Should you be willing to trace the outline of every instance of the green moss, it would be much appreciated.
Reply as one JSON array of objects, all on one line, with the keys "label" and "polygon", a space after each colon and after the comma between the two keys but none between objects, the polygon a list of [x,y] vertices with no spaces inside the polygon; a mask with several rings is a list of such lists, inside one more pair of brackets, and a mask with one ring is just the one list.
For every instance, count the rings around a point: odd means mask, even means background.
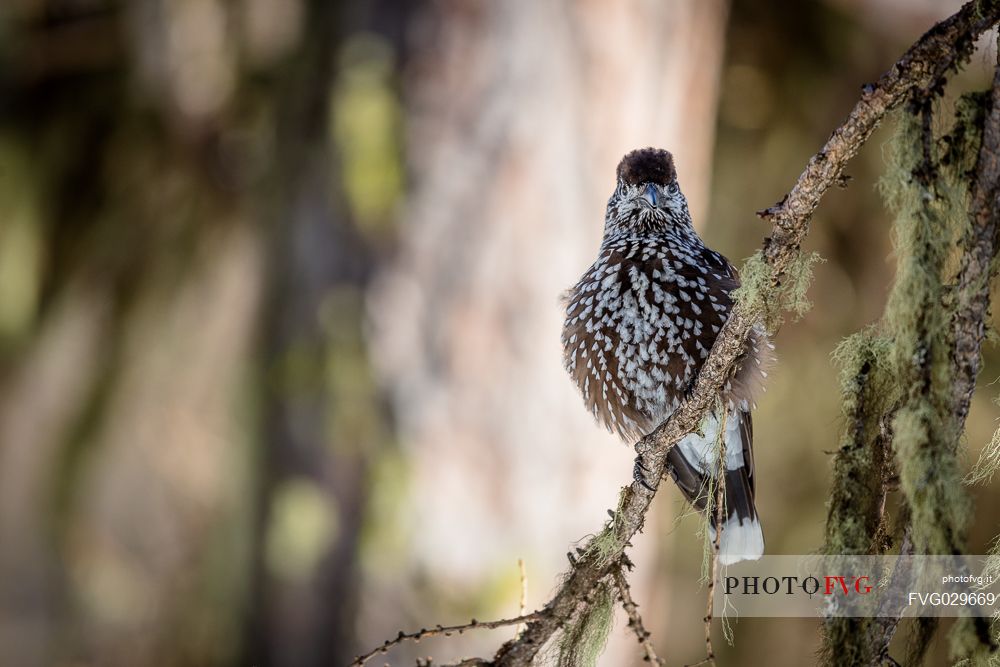
[{"label": "green moss", "polygon": [[740,271],[741,286],[732,292],[732,298],[748,311],[761,313],[766,328],[770,331],[776,330],[782,321],[781,313],[786,310],[794,313],[797,318],[803,316],[812,306],[807,297],[807,291],[812,279],[813,266],[818,262],[824,261],[818,253],[800,254],[791,264],[780,281],[776,280],[773,269],[764,259],[762,251],[758,251],[745,261]]},{"label": "green moss", "polygon": [[922,130],[919,118],[905,113],[893,144],[892,157],[880,187],[887,203],[896,213],[894,228],[897,263],[897,278],[889,298],[885,318],[887,332],[893,342],[890,356],[904,396],[892,424],[901,484],[913,514],[913,538],[918,550],[930,553],[951,553],[962,548],[964,527],[970,508],[960,480],[954,445],[957,439],[951,412],[951,313],[945,285],[946,264],[958,229],[966,224],[965,192],[960,186],[941,186],[941,178],[925,183],[914,175],[922,161]]},{"label": "green moss", "polygon": [[986,620],[967,617],[956,618],[950,637],[950,652],[955,665],[966,665],[970,667],[990,667],[998,664],[997,656],[989,650],[989,644],[980,640],[977,624],[982,625]]},{"label": "green moss", "polygon": [[[867,364],[879,369],[888,369],[893,343],[880,331],[879,327],[872,326],[849,336],[840,342],[831,354],[831,359],[840,370],[839,375],[841,391],[845,401],[844,412],[846,417],[851,411],[849,401],[857,401],[857,378],[863,367]],[[891,376],[887,372],[872,373],[870,380],[877,396],[883,404],[891,403],[891,396],[885,395],[894,391],[896,387]]]},{"label": "green moss", "polygon": [[946,177],[966,180],[969,173],[974,167],[981,143],[982,129],[989,97],[986,91],[966,93],[956,101],[953,126],[947,134],[941,138],[941,165]]},{"label": "green moss", "polygon": [[816,251],[805,255],[801,255],[789,267],[786,274],[781,293],[782,304],[785,308],[795,313],[797,317],[801,317],[811,308],[812,304],[807,297],[808,288],[812,280],[813,265],[825,261]]},{"label": "green moss", "polygon": [[603,567],[611,563],[611,561],[617,559],[624,549],[625,544],[621,537],[623,533],[621,512],[625,502],[626,496],[629,491],[626,487],[620,494],[617,508],[612,519],[606,523],[602,531],[591,539],[586,548],[586,555],[596,557],[597,567]]},{"label": "green moss", "polygon": [[[911,513],[911,536],[919,553],[943,554],[960,553],[965,549],[965,532],[972,506],[962,482],[956,452],[960,433],[952,411],[951,351],[954,304],[947,286],[957,264],[956,243],[967,231],[968,176],[965,168],[971,158],[965,153],[978,142],[963,125],[970,112],[966,106],[960,113],[951,143],[931,141],[925,145],[920,117],[904,114],[893,145],[892,158],[880,187],[887,203],[895,213],[894,236],[898,274],[888,301],[884,322],[893,347],[890,356],[902,397],[892,423],[894,445],[901,486]],[[988,646],[983,640],[982,621],[957,622],[949,636],[952,656],[979,662]],[[925,164],[925,148],[931,163]]]},{"label": "green moss", "polygon": [[883,416],[898,399],[899,391],[890,364],[892,342],[873,328],[869,328],[842,341],[831,356],[839,367],[844,416],[846,427],[834,462],[833,483],[828,509],[827,529],[824,552],[828,554],[874,554],[883,551],[877,543],[880,534],[884,491],[883,482],[888,464],[887,443],[881,436]]},{"label": "green moss", "polygon": [[914,542],[921,553],[948,554],[964,550],[964,528],[972,506],[961,482],[957,459],[952,452],[950,441],[941,438],[940,414],[927,402],[911,402],[898,411],[893,423],[902,489],[908,500],[912,516],[912,533]]},{"label": "green moss", "polygon": [[[826,553],[880,553],[882,481],[890,464],[883,431],[885,419],[891,415],[891,439],[901,486],[910,514],[911,535],[918,553],[962,553],[971,504],[961,480],[957,456],[958,426],[952,413],[951,379],[952,322],[955,306],[949,287],[958,271],[962,236],[968,233],[968,181],[980,141],[977,127],[982,102],[972,95],[958,102],[955,123],[947,137],[925,141],[921,117],[902,113],[880,190],[894,216],[893,239],[897,263],[896,278],[881,322],[843,341],[832,356],[840,368],[846,428],[835,463],[827,528]],[[840,664],[868,664],[872,647],[866,645],[868,619],[831,619],[825,626],[824,654],[828,662]],[[981,621],[957,622],[951,635],[952,655],[980,665],[988,652]],[[1000,446],[988,450],[975,478],[982,479],[1000,465]]]},{"label": "green moss", "polygon": [[605,646],[613,624],[614,610],[614,596],[609,582],[605,581],[600,584],[594,592],[592,601],[582,609],[566,628],[560,641],[558,663],[559,667],[594,667]]},{"label": "green moss", "polygon": [[[828,508],[824,554],[879,554],[885,551],[883,521],[884,494],[883,483],[890,464],[886,439],[882,437],[882,418],[900,395],[890,367],[891,342],[874,327],[870,327],[841,341],[831,356],[839,368],[845,427],[833,466],[833,482]],[[824,640],[823,660],[825,664],[870,664],[873,647],[867,639],[872,621],[867,618],[830,618],[823,624]]]}]

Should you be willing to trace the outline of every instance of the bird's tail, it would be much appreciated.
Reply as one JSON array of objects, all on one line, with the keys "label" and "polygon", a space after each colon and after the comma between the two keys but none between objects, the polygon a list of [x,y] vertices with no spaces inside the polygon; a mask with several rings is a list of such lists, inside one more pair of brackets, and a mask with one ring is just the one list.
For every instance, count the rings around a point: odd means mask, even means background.
[{"label": "bird's tail", "polygon": [[[719,561],[723,564],[730,564],[745,560],[756,560],[764,553],[764,539],[754,500],[755,487],[751,446],[752,440],[752,427],[749,411],[735,409],[729,416],[726,432],[726,465],[722,532],[720,540]],[[713,474],[718,467],[716,449],[717,431],[706,427],[703,434],[690,434],[669,451],[667,459],[669,472],[688,501],[700,511],[706,511],[711,487],[709,474]],[[712,511],[709,521],[710,537],[714,543],[718,528],[716,512]]]}]

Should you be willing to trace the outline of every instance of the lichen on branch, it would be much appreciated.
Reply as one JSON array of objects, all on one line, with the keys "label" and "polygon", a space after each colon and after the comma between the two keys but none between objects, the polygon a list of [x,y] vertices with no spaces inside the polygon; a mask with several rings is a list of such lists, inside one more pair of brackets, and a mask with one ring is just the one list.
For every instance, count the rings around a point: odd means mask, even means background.
[{"label": "lichen on branch", "polygon": [[893,228],[898,273],[886,307],[885,328],[892,345],[890,354],[896,380],[904,391],[893,421],[894,445],[902,488],[912,512],[913,539],[919,553],[956,554],[964,549],[964,528],[971,508],[962,483],[955,451],[957,437],[952,418],[951,323],[945,279],[947,261],[958,231],[965,223],[965,194],[960,188],[941,186],[934,140],[928,157],[923,122],[919,115],[905,112],[901,118],[881,188],[887,203],[896,216]]},{"label": "lichen on branch", "polygon": [[741,286],[732,292],[732,298],[747,311],[759,313],[766,329],[771,332],[776,331],[781,325],[784,312],[791,312],[797,319],[803,316],[813,306],[806,295],[812,280],[813,265],[823,260],[818,252],[795,254],[780,273],[773,264],[767,261],[763,251],[759,250],[745,260],[740,272]]}]

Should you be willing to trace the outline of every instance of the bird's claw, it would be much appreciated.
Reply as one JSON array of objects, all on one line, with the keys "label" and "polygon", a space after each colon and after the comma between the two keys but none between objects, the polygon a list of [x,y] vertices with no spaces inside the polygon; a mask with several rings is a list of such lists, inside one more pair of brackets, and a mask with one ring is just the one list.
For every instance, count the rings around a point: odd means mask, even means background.
[{"label": "bird's claw", "polygon": [[652,492],[656,489],[646,481],[647,473],[651,472],[649,468],[645,463],[643,454],[639,454],[635,460],[633,471],[633,478],[635,482],[640,484],[648,490]]}]

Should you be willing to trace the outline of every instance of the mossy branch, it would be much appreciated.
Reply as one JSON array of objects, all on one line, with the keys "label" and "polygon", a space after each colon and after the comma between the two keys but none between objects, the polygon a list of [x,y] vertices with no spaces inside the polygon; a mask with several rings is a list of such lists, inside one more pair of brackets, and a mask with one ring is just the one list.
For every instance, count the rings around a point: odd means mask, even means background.
[{"label": "mossy branch", "polygon": [[[845,408],[852,420],[837,460],[826,551],[849,553],[876,535],[874,525],[856,520],[871,513],[875,479],[885,475],[887,443],[894,449],[904,496],[905,547],[918,553],[963,554],[966,524],[972,507],[960,478],[957,452],[978,370],[989,302],[988,285],[995,272],[1000,168],[1000,63],[989,95],[967,94],[957,103],[955,122],[949,134],[936,141],[931,130],[932,103],[919,97],[902,119],[893,146],[893,156],[881,185],[886,201],[896,214],[894,230],[898,272],[882,323],[844,342],[840,356],[853,362],[844,369],[857,375],[854,387],[845,386]],[[883,664],[899,618],[882,619],[836,619],[826,623],[825,654],[857,664]],[[950,637],[954,657],[974,662],[983,660],[996,648],[984,619],[964,619],[956,623]],[[927,618],[914,624],[908,657],[916,665],[939,625]],[[865,512],[835,516],[834,510],[859,492]],[[874,436],[874,426],[890,422],[889,438]],[[954,287],[948,283],[956,254],[960,264]],[[881,353],[872,348],[874,331],[881,331]],[[869,386],[882,370],[878,390]]]},{"label": "mossy branch", "polygon": [[[865,86],[862,97],[818,153],[812,157],[791,191],[777,204],[757,215],[773,223],[758,260],[753,260],[766,278],[744,293],[718,337],[687,399],[667,420],[634,446],[648,471],[647,485],[632,483],[622,489],[619,506],[611,521],[573,563],[557,590],[518,637],[505,643],[491,660],[480,662],[500,667],[531,666],[539,651],[597,602],[603,609],[609,578],[633,536],[643,528],[646,514],[665,471],[666,453],[683,437],[694,430],[715,404],[719,391],[734,369],[752,327],[769,319],[766,304],[783,301],[782,281],[802,272],[801,244],[809,229],[812,215],[825,193],[833,186],[842,183],[844,166],[856,155],[888,112],[910,99],[915,91],[925,91],[937,86],[972,53],[976,38],[1000,20],[1000,0],[982,0],[968,4],[922,36],[875,84]],[[746,274],[755,273],[753,264],[743,269]]]},{"label": "mossy branch", "polygon": [[841,382],[845,417],[847,426],[834,462],[834,476],[828,508],[825,554],[880,554],[886,546],[880,538],[884,533],[883,523],[887,489],[894,475],[891,458],[889,428],[884,418],[894,403],[896,390],[888,363],[890,341],[871,327],[843,341],[832,354],[841,369]]},{"label": "mossy branch", "polygon": [[981,362],[981,349],[985,334],[985,325],[989,303],[989,285],[997,270],[996,256],[1000,243],[1000,61],[998,63],[989,97],[982,105],[968,104],[969,124],[975,128],[977,112],[983,112],[981,140],[971,186],[969,209],[969,225],[963,240],[962,262],[958,280],[957,302],[952,325],[954,341],[952,356],[955,369],[955,402],[953,409],[956,419],[964,425]]},{"label": "mossy branch", "polygon": [[[842,554],[883,554],[886,548],[885,509],[890,482],[894,474],[891,452],[891,432],[886,417],[898,394],[889,363],[890,340],[871,327],[841,342],[832,356],[841,369],[841,381],[846,428],[834,462],[832,489],[828,507],[824,553],[831,555]],[[822,658],[826,664],[871,664],[878,654],[877,645],[868,641],[875,620],[868,618],[831,618],[824,621]]]},{"label": "mossy branch", "polygon": [[883,190],[896,213],[895,233],[898,275],[886,308],[884,326],[892,343],[890,356],[895,382],[904,389],[893,421],[894,443],[901,484],[912,514],[913,538],[918,553],[952,554],[964,551],[964,528],[970,507],[959,473],[955,449],[960,431],[952,416],[953,395],[950,340],[951,332],[945,284],[946,264],[957,228],[962,225],[966,210],[963,192],[938,186],[938,178],[921,175],[938,172],[938,155],[926,149],[923,120],[930,115],[926,110],[919,115],[903,114],[893,151],[894,157],[883,180]]},{"label": "mossy branch", "polygon": [[558,667],[595,667],[598,659],[604,648],[612,626],[615,600],[610,576],[598,583],[591,595],[582,599],[577,613],[569,622],[563,630],[559,653]]},{"label": "mossy branch", "polygon": [[[948,257],[966,217],[965,178],[948,179],[929,128],[930,104],[924,104],[919,114],[904,114],[894,146],[894,157],[883,180],[883,190],[896,214],[897,277],[886,310],[884,325],[892,344],[890,356],[895,379],[902,392],[893,420],[894,446],[901,484],[910,516],[910,532],[917,553],[958,554],[965,550],[965,531],[971,505],[961,481],[956,453],[959,436],[963,427],[953,416],[955,370],[952,366],[951,299],[946,285]],[[952,651],[958,658],[992,648],[989,639],[981,645],[962,621],[952,631]],[[915,645],[926,645],[937,624],[918,623]]]}]

